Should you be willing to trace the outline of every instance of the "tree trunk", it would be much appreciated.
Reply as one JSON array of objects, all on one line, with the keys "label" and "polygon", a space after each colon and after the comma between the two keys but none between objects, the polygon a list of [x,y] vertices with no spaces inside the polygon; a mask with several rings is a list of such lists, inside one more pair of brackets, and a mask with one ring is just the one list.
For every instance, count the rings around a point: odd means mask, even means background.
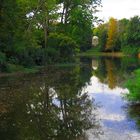
[{"label": "tree trunk", "polygon": [[61,23],[63,23],[64,16],[65,8],[65,3],[64,1],[63,8],[63,9],[61,17]]},{"label": "tree trunk", "polygon": [[47,28],[47,23],[45,18],[44,25],[44,46],[46,49],[47,45],[47,35],[48,37]]},{"label": "tree trunk", "polygon": [[44,12],[46,9],[46,12],[44,22],[44,47],[47,48],[47,42],[48,44],[47,38],[48,40],[48,36],[49,28],[48,30],[49,26],[49,19],[48,10],[47,6],[44,6]]},{"label": "tree trunk", "polygon": [[67,24],[68,16],[68,7],[69,9],[68,4],[66,4],[65,11],[65,19],[64,23]]}]

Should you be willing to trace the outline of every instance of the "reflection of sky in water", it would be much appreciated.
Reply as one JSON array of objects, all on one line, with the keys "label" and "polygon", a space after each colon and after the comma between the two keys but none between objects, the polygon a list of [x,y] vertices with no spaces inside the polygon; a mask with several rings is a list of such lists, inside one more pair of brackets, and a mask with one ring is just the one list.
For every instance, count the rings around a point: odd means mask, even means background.
[{"label": "reflection of sky in water", "polygon": [[98,115],[101,120],[104,131],[105,129],[107,132],[116,133],[120,134],[118,133],[131,133],[132,135],[135,133],[140,136],[140,134],[139,134],[136,132],[135,123],[133,120],[129,120],[126,116],[124,109],[123,111],[123,106],[126,105],[126,102],[122,99],[121,94],[124,94],[130,92],[126,89],[122,89],[124,88],[117,87],[114,89],[110,89],[107,84],[104,84],[99,81],[97,77],[93,76],[92,75],[90,85],[89,85],[83,90],[89,93],[90,98],[94,98],[95,99],[95,103],[99,104],[101,107],[98,109],[99,113]]}]

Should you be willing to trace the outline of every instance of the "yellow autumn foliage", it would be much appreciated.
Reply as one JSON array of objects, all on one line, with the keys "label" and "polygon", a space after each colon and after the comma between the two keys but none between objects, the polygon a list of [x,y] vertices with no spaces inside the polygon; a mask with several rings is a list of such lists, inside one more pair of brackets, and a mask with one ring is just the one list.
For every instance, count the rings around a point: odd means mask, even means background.
[{"label": "yellow autumn foliage", "polygon": [[109,23],[108,32],[107,36],[108,35],[107,39],[107,43],[106,44],[105,50],[109,50],[113,51],[117,40],[117,35],[118,29],[116,28],[118,28],[117,24],[117,20],[113,18],[110,18]]}]

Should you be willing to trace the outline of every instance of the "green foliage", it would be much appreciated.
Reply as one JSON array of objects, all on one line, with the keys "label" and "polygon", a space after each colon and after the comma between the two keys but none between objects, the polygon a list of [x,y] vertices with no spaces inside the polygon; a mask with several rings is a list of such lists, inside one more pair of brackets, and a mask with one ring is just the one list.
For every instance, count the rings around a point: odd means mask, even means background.
[{"label": "green foliage", "polygon": [[98,47],[100,48],[100,51],[114,51],[116,52],[121,51],[126,54],[133,55],[137,55],[140,50],[139,48],[140,44],[140,33],[139,35],[140,29],[140,17],[136,16],[130,19],[131,20],[126,19],[122,19],[118,21],[113,18],[110,19],[109,23],[107,23],[100,25],[96,28],[93,30],[93,34],[99,37],[99,43]]},{"label": "green foliage", "polygon": [[6,71],[10,73],[10,72],[14,72],[23,71],[24,67],[20,65],[8,64],[7,63]]},{"label": "green foliage", "polygon": [[6,57],[4,53],[0,52],[0,72],[5,70],[6,66]]},{"label": "green foliage", "polygon": [[140,100],[140,69],[139,69],[135,71],[134,76],[130,81],[129,79],[127,83],[126,84],[127,89],[128,88],[130,93],[127,94],[126,98],[131,101],[134,102],[139,102]]},{"label": "green foliage", "polygon": [[62,13],[60,20],[61,18],[61,27],[63,24],[63,28],[61,28],[61,31],[69,36],[75,40],[76,42],[80,47],[80,51],[84,51],[90,48],[91,46],[92,35],[92,31],[91,29],[93,25],[92,24],[94,20],[93,12],[94,14],[98,5],[99,6],[101,1],[99,0],[76,0],[70,1],[62,0],[59,2],[63,5],[62,6],[63,9],[61,15]]},{"label": "green foliage", "polygon": [[38,72],[38,68],[25,68],[24,66],[20,65],[11,64],[7,64],[5,68],[5,71],[9,73],[15,72],[28,73],[34,73]]},{"label": "green foliage", "polygon": [[100,51],[105,51],[105,49],[107,38],[107,24],[103,24],[99,26],[93,30],[93,35],[100,37],[99,38],[99,46],[98,44],[97,48],[98,46]]},{"label": "green foliage", "polygon": [[78,46],[76,42],[71,38],[63,34],[61,34],[53,33],[49,35],[48,42],[48,44],[50,56],[53,51],[55,55],[53,56],[57,59],[61,61],[67,62],[65,61],[70,61],[70,60],[78,50]]},{"label": "green foliage", "polygon": [[138,16],[134,16],[136,17],[131,18],[127,25],[126,31],[125,31],[123,36],[122,39],[122,45],[123,45],[122,47],[122,51],[132,55],[137,55],[138,51],[139,51],[140,41],[139,42],[140,38],[140,33],[139,35],[140,29],[140,18]]},{"label": "green foliage", "polygon": [[123,48],[126,44],[126,40],[125,42],[126,38],[126,33],[128,26],[129,20],[124,18],[124,19],[119,20],[118,23],[118,28],[119,32],[118,30],[118,35],[121,47]]},{"label": "green foliage", "polygon": [[0,64],[4,64],[6,61],[6,57],[4,53],[0,52]]},{"label": "green foliage", "polygon": [[9,61],[12,63],[21,65],[28,66],[29,67],[37,64],[38,65],[42,65],[61,62],[69,62],[73,60],[74,53],[75,54],[78,50],[78,46],[75,41],[71,38],[63,34],[51,33],[50,34],[48,38],[48,47],[46,48],[37,47],[33,47],[29,46],[25,48],[26,47],[18,47],[15,52],[15,56],[14,57],[10,57]]},{"label": "green foliage", "polygon": [[118,23],[116,19],[112,18],[111,17],[109,21],[108,28],[107,39],[106,46],[105,50],[108,51],[113,51],[117,50],[118,44],[117,45],[118,37]]},{"label": "green foliage", "polygon": [[78,7],[78,8],[72,10],[70,18],[70,23],[68,27],[69,35],[79,44],[81,52],[82,51],[84,51],[90,48],[91,47],[92,33],[91,27],[92,23],[92,16],[90,12],[91,11],[86,10],[82,8]]},{"label": "green foliage", "polygon": [[140,32],[139,34],[140,30],[140,17],[136,16],[132,18],[131,18],[129,23],[128,26],[126,34],[126,39],[127,43],[133,45],[137,47],[139,47],[140,43],[139,41],[140,39]]},{"label": "green foliage", "polygon": [[111,18],[109,22],[109,23],[102,24],[98,26],[99,27],[93,29],[93,35],[95,35],[99,37],[99,45],[96,47],[99,47],[99,50],[102,51],[120,51],[120,45],[119,34],[118,27],[119,29],[118,25],[118,21],[116,19],[112,18]]},{"label": "green foliage", "polygon": [[131,55],[135,55],[134,56],[138,53],[138,48],[132,45],[133,46],[129,45],[127,46],[123,46],[121,49],[122,52],[127,55],[127,54]]},{"label": "green foliage", "polygon": [[[90,47],[91,42],[91,38],[92,34],[91,29],[93,17],[93,12],[100,3],[100,0],[82,0],[78,1],[76,0],[72,1],[56,0],[23,0],[2,0],[0,3],[0,52],[3,52],[3,54],[0,54],[0,63],[6,63],[0,65],[4,65],[9,63],[15,65],[22,65],[27,67],[31,67],[35,65],[42,65],[49,64],[57,62],[68,62],[73,61],[73,58],[79,50],[85,50]],[[61,10],[63,7],[63,11]],[[62,11],[62,13],[59,12]]]}]

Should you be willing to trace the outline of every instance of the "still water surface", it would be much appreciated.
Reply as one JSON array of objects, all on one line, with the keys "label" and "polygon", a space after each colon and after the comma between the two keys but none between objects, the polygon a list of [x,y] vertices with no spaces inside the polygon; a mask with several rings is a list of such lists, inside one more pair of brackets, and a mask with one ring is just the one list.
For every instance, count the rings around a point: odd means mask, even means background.
[{"label": "still water surface", "polygon": [[55,67],[53,66],[42,69],[39,73],[20,76],[2,77],[0,79],[0,139],[3,140],[97,140],[140,140],[140,107],[131,105],[122,97],[130,91],[125,86],[125,82],[130,79],[135,69],[139,68],[140,64],[139,60],[135,60],[130,58],[117,59],[104,57],[102,58],[81,58],[81,65],[78,65],[66,67]]}]

